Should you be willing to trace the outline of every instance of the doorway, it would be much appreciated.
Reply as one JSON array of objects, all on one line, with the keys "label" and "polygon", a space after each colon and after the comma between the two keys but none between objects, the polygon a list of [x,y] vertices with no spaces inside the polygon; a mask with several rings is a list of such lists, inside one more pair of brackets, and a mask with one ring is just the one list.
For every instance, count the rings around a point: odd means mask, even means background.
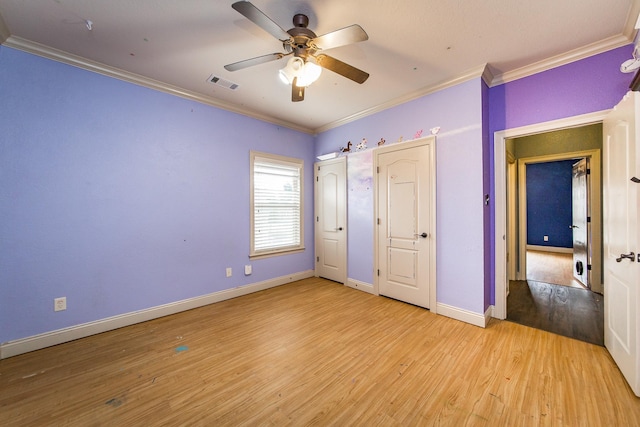
[{"label": "doorway", "polygon": [[[507,298],[507,320],[600,345],[604,344],[604,308],[602,295],[590,291],[589,286],[602,293],[601,218],[601,164],[602,126],[598,124],[514,138],[509,147],[518,164],[517,190],[518,216],[509,220],[518,224],[517,274],[509,279],[509,294]],[[573,267],[575,258],[580,271],[576,275]],[[547,148],[547,140],[554,145]],[[508,240],[516,236],[507,235]]]},{"label": "doorway", "polygon": [[[604,304],[602,296],[587,288],[593,282],[595,289],[601,289],[601,228],[600,149],[577,152],[519,158],[519,215],[516,221],[520,226],[519,244],[520,277],[510,280],[507,301],[507,320],[599,345],[604,345]],[[582,129],[561,132],[566,138],[581,138]],[[593,133],[601,141],[601,126],[593,126]],[[534,139],[553,137],[549,134],[540,134]],[[587,176],[597,182],[593,185],[587,185]],[[588,170],[580,169],[588,163],[593,164]],[[577,275],[574,266],[584,266]],[[588,280],[592,271],[597,280]],[[596,240],[589,237],[594,234],[591,229],[595,230]]]},{"label": "doorway", "polygon": [[[554,131],[559,131],[585,127],[589,125],[601,125],[606,112],[598,112],[589,114],[497,132],[494,137],[495,191],[495,271],[495,303],[493,316],[500,319],[507,319],[507,297],[509,293],[509,279],[527,280],[523,276],[526,271],[526,244],[519,226],[513,224],[513,220],[509,221],[509,213],[514,211],[514,200],[513,185],[509,186],[508,176],[514,176],[514,161],[508,162],[512,154],[511,139],[542,134]],[[556,150],[555,154],[567,156],[569,149],[559,150],[558,141],[551,140],[541,144],[536,144],[538,149],[545,145]],[[602,144],[602,137],[600,132],[599,144]],[[601,189],[596,194],[601,198]],[[570,153],[571,157],[577,153]],[[597,235],[602,235],[600,230]],[[506,194],[509,188],[509,196]]]},{"label": "doorway", "polygon": [[[570,254],[573,261],[568,273],[586,288],[598,293],[603,293],[602,282],[602,195],[601,159],[602,128],[599,124],[567,130],[536,134],[534,139],[518,138],[519,142],[536,142],[542,138],[588,138],[592,140],[587,145],[593,149],[517,158],[518,172],[515,201],[516,207],[509,212],[517,212],[517,217],[509,217],[508,221],[516,224],[518,236],[507,234],[507,240],[517,240],[517,253],[510,257],[516,265],[510,269],[509,280],[527,280],[531,276],[527,261],[533,251]],[[588,181],[580,182],[583,188],[576,188],[575,164],[589,164],[588,175]],[[549,269],[566,264],[550,264]],[[554,283],[571,286],[574,282],[570,281],[566,283]]]}]

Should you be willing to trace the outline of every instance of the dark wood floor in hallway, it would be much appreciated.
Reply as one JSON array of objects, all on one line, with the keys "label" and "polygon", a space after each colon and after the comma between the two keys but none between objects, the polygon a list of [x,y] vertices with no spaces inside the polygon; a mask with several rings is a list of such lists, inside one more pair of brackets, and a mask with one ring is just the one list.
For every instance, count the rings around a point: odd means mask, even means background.
[{"label": "dark wood floor in hallway", "polygon": [[583,289],[532,281],[511,281],[510,286],[510,291],[507,302],[508,306],[507,320],[521,324],[598,345],[604,346],[604,303],[602,295]]},{"label": "dark wood floor in hallway", "polygon": [[604,345],[604,297],[585,288],[572,278],[572,258],[566,254],[557,254],[534,251],[527,254],[527,281],[510,281],[510,290],[507,302],[507,320],[528,326],[598,345]]}]

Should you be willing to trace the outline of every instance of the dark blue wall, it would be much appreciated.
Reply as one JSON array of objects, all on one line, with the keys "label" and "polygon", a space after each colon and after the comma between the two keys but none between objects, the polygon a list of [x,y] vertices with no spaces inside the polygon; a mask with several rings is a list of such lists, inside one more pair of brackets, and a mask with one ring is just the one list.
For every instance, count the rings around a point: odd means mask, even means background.
[{"label": "dark blue wall", "polygon": [[[553,162],[528,164],[526,172],[527,216],[527,244],[532,245],[571,248],[573,244],[572,239],[572,231],[569,227],[572,223],[572,166],[576,160],[568,160]],[[543,238],[546,234],[550,239],[545,242]]]}]

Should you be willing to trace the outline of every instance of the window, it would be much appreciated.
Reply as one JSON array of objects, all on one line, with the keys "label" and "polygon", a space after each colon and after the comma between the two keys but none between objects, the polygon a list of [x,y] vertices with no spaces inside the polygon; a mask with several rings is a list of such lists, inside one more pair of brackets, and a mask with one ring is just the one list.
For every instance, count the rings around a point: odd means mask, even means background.
[{"label": "window", "polygon": [[302,250],[304,249],[303,216],[303,160],[251,151],[251,245],[250,256],[255,257]]}]

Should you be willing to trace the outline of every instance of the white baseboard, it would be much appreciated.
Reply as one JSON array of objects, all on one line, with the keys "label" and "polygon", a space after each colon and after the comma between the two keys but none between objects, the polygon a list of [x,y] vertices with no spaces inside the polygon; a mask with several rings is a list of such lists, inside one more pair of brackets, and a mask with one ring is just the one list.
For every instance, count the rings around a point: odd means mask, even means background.
[{"label": "white baseboard", "polygon": [[489,312],[489,310],[483,314],[472,312],[455,307],[445,304],[441,303],[437,303],[437,314],[452,318],[461,321],[480,327],[485,328],[488,321],[487,315]]},{"label": "white baseboard", "polygon": [[377,295],[374,290],[374,288],[372,284],[367,283],[359,281],[354,279],[348,278],[346,283],[345,284],[346,286],[359,290],[375,295]]},{"label": "white baseboard", "polygon": [[159,306],[107,318],[12,341],[0,344],[0,359],[6,358],[85,337],[158,318],[256,292],[315,276],[313,269],[268,280],[221,291]]},{"label": "white baseboard", "polygon": [[532,250],[545,252],[564,253],[568,253],[572,254],[573,252],[573,248],[557,247],[547,246],[531,245],[527,245],[526,248],[528,250]]}]

